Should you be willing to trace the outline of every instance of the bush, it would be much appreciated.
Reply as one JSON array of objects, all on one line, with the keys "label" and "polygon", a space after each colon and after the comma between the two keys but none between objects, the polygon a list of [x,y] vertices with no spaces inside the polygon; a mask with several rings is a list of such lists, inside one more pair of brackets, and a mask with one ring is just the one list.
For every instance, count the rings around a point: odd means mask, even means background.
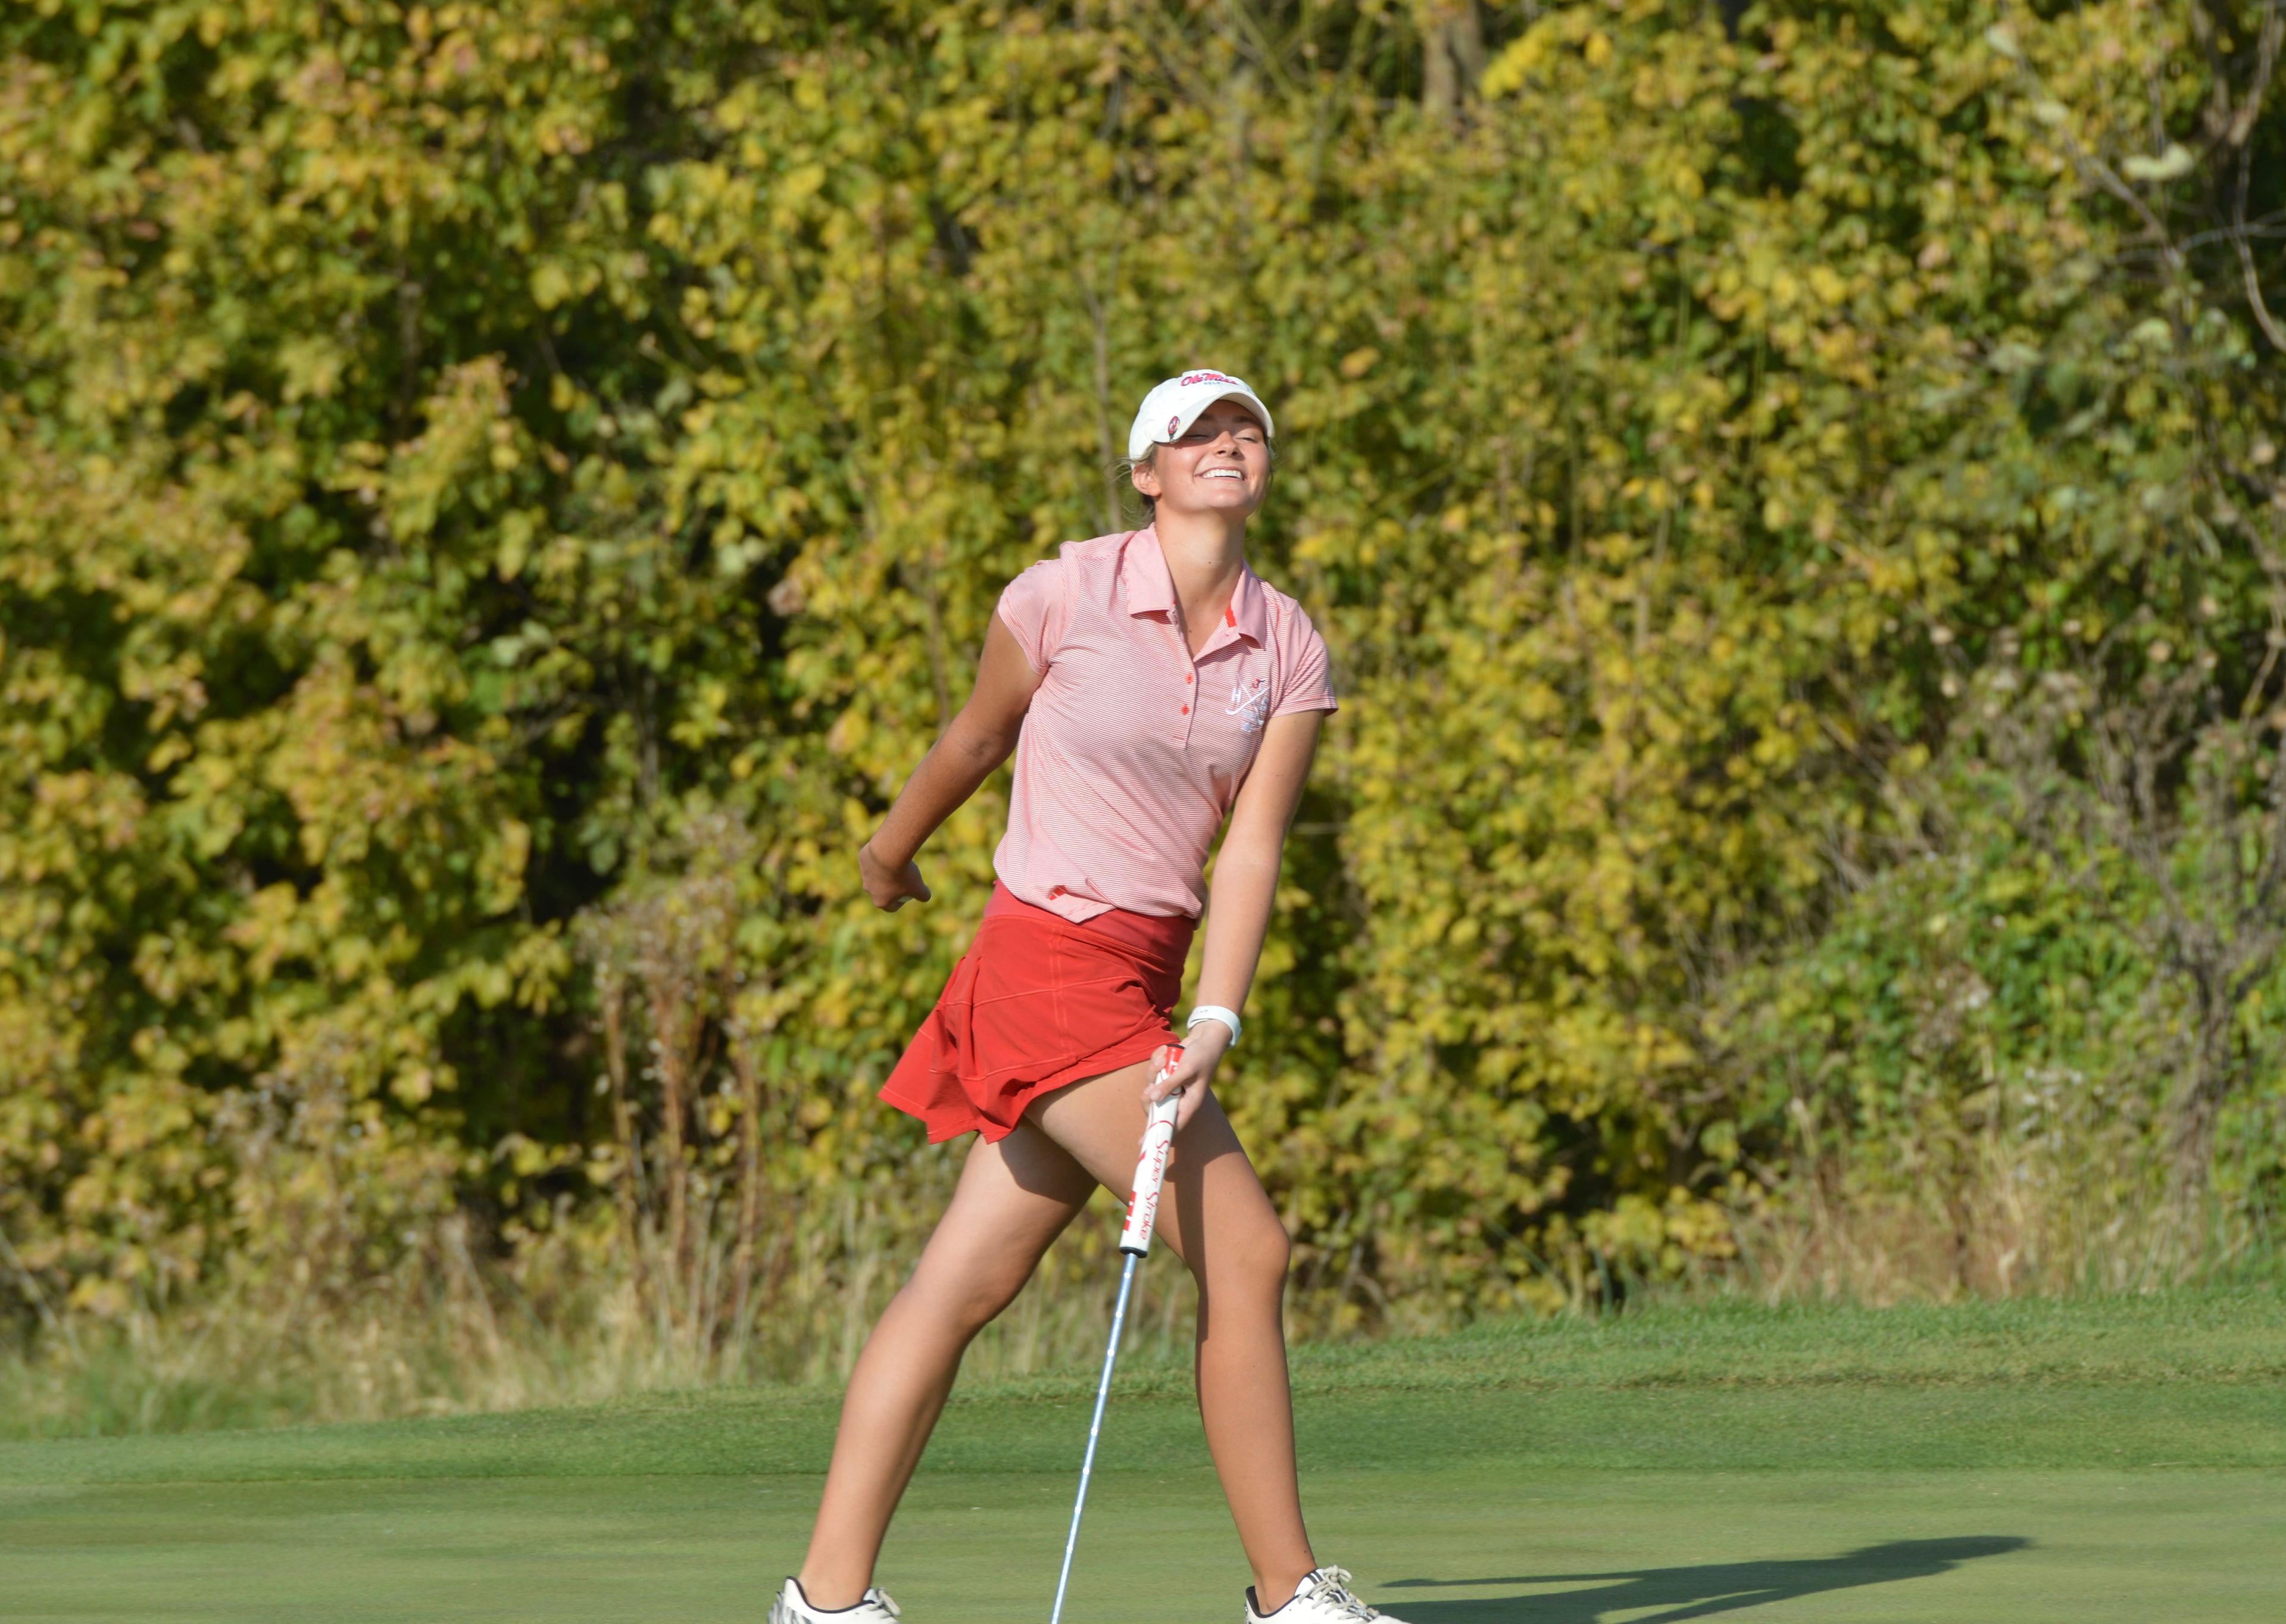
[{"label": "bush", "polygon": [[[1237,367],[1276,401],[1285,457],[1257,557],[1326,627],[1344,689],[1227,1098],[1298,1242],[1304,1324],[1416,1323],[1723,1268],[1752,1191],[1962,1155],[1995,1116],[1982,1091],[2052,1075],[2075,1123],[2115,1122],[2092,1079],[2135,1077],[2127,1136],[2221,1179],[2162,1179],[2180,1202],[2266,1200],[2273,1122],[2280,523],[2272,232],[2286,154],[2267,75],[2276,6],[2101,4],[2041,20],[1983,5],[1455,8],[906,5],[222,3],[194,9],[86,0],[14,8],[1,23],[0,734],[19,769],[0,781],[0,1219],[25,1320],[147,1313],[295,1256],[291,1173],[247,1123],[312,1123],[344,1190],[348,1294],[421,1265],[464,1219],[497,1291],[536,1247],[643,1278],[642,1248],[666,1247],[683,1335],[736,1344],[799,1234],[824,1305],[929,1221],[917,1131],[871,1099],[969,930],[1005,801],[992,787],[926,854],[948,904],[876,918],[847,854],[958,700],[1000,583],[1060,539],[1120,526],[1114,430],[1150,381],[1199,359]],[[682,992],[615,1006],[614,940],[702,882],[721,913]],[[2003,874],[2041,874],[2045,968],[2020,971],[1912,918]],[[2185,754],[2229,721],[2232,841],[2198,840]],[[1981,711],[2006,672],[2080,684],[2031,748]],[[2236,921],[2133,959],[2108,918],[2203,908]],[[2019,824],[1907,790],[1998,773],[2047,810]],[[2105,800],[2104,729],[2156,731],[2142,801]],[[2230,847],[2240,881],[2165,895],[2173,863]],[[2148,1008],[2194,1012],[2184,1083],[2148,1086],[2172,1055]],[[2041,871],[2077,806],[2094,882]],[[2095,1006],[2058,1024],[2033,1013],[2084,981]],[[734,1280],[689,1273],[721,1242]]]}]

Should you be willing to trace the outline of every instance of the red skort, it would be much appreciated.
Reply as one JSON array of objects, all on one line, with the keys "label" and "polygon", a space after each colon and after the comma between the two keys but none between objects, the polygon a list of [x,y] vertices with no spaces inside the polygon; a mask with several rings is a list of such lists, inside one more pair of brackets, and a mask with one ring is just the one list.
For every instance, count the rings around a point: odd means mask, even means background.
[{"label": "red skort", "polygon": [[1078,925],[1018,899],[997,883],[976,937],[879,1095],[887,1102],[925,1123],[932,1144],[974,1129],[994,1142],[1013,1131],[1031,1100],[1056,1089],[1146,1060],[1159,1045],[1177,1042],[1170,1023],[1196,920],[1184,916],[1152,917],[1114,909]]}]

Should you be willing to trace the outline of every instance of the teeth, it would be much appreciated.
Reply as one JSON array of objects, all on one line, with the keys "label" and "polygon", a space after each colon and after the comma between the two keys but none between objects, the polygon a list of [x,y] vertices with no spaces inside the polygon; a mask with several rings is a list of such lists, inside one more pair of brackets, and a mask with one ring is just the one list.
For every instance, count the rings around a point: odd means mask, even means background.
[{"label": "teeth", "polygon": [[1242,475],[1239,470],[1225,469],[1209,469],[1204,477],[1242,478]]}]

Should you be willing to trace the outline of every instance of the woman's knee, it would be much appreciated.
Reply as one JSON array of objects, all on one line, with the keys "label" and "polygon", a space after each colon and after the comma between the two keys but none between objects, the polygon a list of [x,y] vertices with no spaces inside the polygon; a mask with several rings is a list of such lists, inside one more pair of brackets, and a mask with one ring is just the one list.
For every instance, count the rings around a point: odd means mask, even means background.
[{"label": "woman's knee", "polygon": [[1193,1267],[1202,1289],[1218,1284],[1259,1295],[1281,1293],[1291,1259],[1292,1243],[1284,1226],[1266,1206],[1258,1217],[1242,1224],[1230,1224],[1215,1231]]},{"label": "woman's knee", "polygon": [[1029,1278],[1030,1269],[1019,1270],[997,1259],[987,1265],[958,1270],[921,1268],[903,1289],[918,1309],[948,1323],[966,1334],[973,1334],[988,1324],[1012,1304]]},{"label": "woman's knee", "polygon": [[1264,1278],[1281,1290],[1289,1274],[1292,1256],[1292,1241],[1284,1226],[1273,1213],[1265,1222],[1262,1234],[1256,1240],[1256,1256],[1253,1262]]}]

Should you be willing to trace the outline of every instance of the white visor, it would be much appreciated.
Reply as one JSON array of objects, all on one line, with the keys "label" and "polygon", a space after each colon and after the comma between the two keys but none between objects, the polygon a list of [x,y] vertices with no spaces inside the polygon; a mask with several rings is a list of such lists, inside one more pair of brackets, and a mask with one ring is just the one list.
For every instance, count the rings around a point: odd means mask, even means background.
[{"label": "white visor", "polygon": [[1127,453],[1131,460],[1142,458],[1154,444],[1171,443],[1180,438],[1209,406],[1220,400],[1235,398],[1257,415],[1266,438],[1274,438],[1274,429],[1268,409],[1244,380],[1212,369],[1194,369],[1162,382],[1146,396],[1131,426]]}]

